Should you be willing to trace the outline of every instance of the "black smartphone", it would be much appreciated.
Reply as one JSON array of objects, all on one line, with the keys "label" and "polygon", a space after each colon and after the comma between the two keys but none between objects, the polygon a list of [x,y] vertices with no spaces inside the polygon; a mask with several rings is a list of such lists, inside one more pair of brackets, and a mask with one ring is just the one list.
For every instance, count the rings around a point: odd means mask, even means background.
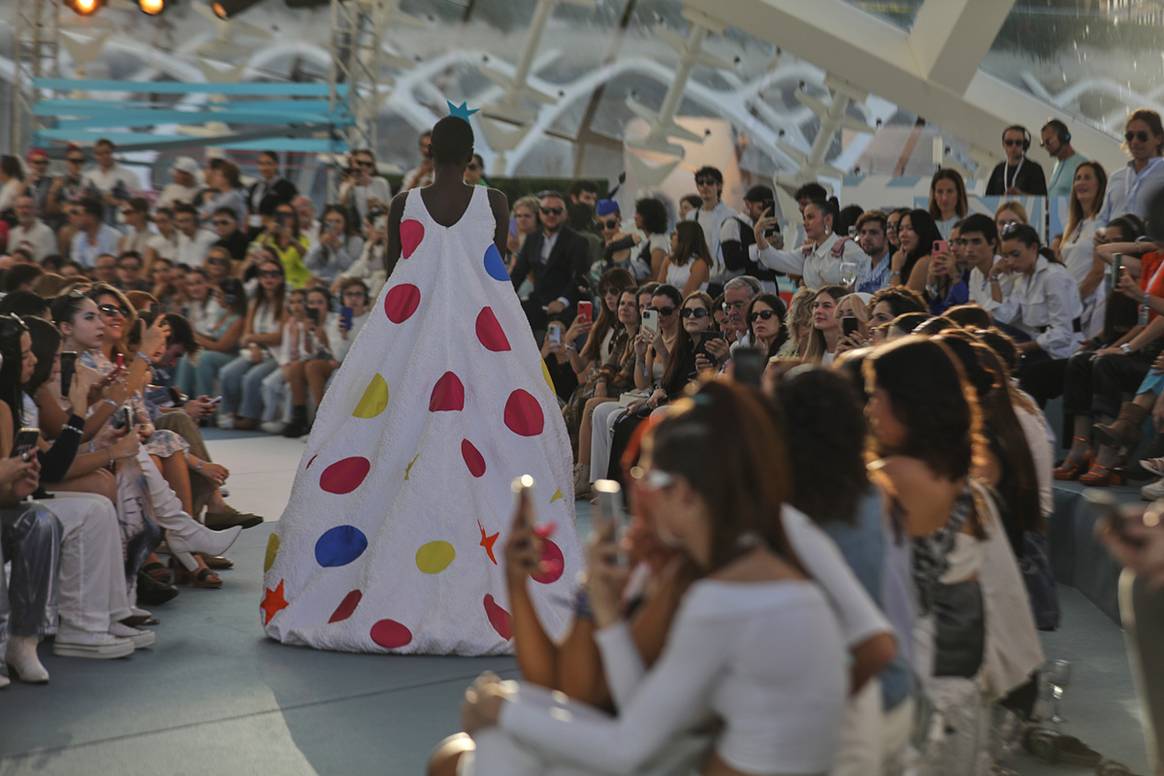
[{"label": "black smartphone", "polygon": [[1142,547],[1144,543],[1142,539],[1132,537],[1128,534],[1127,527],[1135,519],[1123,510],[1117,497],[1108,491],[1097,489],[1088,489],[1083,491],[1082,496],[1089,509],[1097,521],[1103,521],[1121,540],[1134,547]]},{"label": "black smartphone", "polygon": [[[762,206],[768,217],[775,216],[775,200],[765,200],[762,204]],[[778,224],[774,224],[763,231],[766,238],[770,238],[781,233]]]},{"label": "black smartphone", "polygon": [[318,325],[320,321],[320,310],[317,308],[310,308],[310,307],[306,309],[306,315],[309,320],[313,323]]},{"label": "black smartphone", "polygon": [[74,351],[62,351],[60,355],[60,366],[61,396],[66,397],[69,395],[76,372],[76,365],[78,353]]},{"label": "black smartphone", "polygon": [[133,412],[131,406],[125,405],[116,410],[112,419],[112,426],[117,429],[131,428],[133,425]]},{"label": "black smartphone", "polygon": [[738,347],[732,352],[733,370],[733,375],[736,382],[759,387],[766,364],[766,357],[764,352],[757,348],[751,347]]},{"label": "black smartphone", "polygon": [[15,438],[13,448],[13,457],[19,457],[29,460],[28,455],[36,451],[40,437],[40,429],[31,427],[25,427],[20,429]]},{"label": "black smartphone", "polygon": [[708,331],[698,332],[697,339],[694,351],[695,355],[703,354],[711,360],[716,361],[715,357],[707,351],[707,344],[712,340],[726,340],[726,336],[719,331]]},{"label": "black smartphone", "polygon": [[854,316],[846,316],[841,318],[842,332],[846,337],[859,331],[859,320]]}]

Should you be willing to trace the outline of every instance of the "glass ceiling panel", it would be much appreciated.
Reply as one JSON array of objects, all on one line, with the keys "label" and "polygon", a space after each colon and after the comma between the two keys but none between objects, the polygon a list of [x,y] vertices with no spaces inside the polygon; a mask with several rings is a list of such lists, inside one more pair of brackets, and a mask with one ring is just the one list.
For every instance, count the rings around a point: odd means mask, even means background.
[{"label": "glass ceiling panel", "polygon": [[845,0],[850,4],[865,12],[889,22],[902,29],[909,30],[912,26],[919,8],[923,5],[923,0]]}]

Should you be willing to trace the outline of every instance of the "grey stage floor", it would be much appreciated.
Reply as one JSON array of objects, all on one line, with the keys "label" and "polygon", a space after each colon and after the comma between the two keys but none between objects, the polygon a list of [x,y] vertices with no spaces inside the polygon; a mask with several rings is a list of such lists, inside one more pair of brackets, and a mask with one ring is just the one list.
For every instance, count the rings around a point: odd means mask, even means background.
[{"label": "grey stage floor", "polygon": [[[125,660],[109,662],[54,658],[41,648],[53,681],[47,686],[14,685],[0,692],[0,775],[13,774],[421,774],[430,747],[457,727],[459,698],[468,681],[485,669],[512,676],[514,663],[508,658],[393,657],[335,654],[282,646],[264,639],[258,626],[261,563],[270,524],[245,532],[230,554],[237,569],[224,573],[225,587],[218,591],[185,590],[173,603],[157,608],[159,645]],[[1073,590],[1063,590],[1065,628],[1046,638],[1048,656],[1073,660],[1074,677],[1065,702],[1066,730],[1143,773],[1145,757],[1135,700],[1118,628]],[[211,450],[232,469],[232,499],[241,506],[278,516],[302,446],[254,435],[220,439]],[[1012,765],[1022,774],[1081,774],[1089,771],[1049,766],[1020,756]]]}]

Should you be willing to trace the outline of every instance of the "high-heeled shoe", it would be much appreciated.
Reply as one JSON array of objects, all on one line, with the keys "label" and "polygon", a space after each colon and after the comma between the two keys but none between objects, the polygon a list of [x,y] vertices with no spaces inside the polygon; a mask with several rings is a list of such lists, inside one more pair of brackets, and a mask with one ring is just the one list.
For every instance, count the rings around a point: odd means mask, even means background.
[{"label": "high-heeled shoe", "polygon": [[1107,466],[1094,462],[1086,473],[1079,478],[1080,483],[1090,487],[1101,487],[1122,485],[1124,481],[1123,474],[1112,467]]},{"label": "high-heeled shoe", "polygon": [[200,552],[211,555],[222,555],[231,547],[243,530],[240,526],[218,531],[210,530],[187,516],[186,520],[182,521],[174,528],[167,527],[166,540],[172,555],[189,571],[195,572],[199,567],[192,554]]},{"label": "high-heeled shoe", "polygon": [[[1089,469],[1094,458],[1093,452],[1089,449],[1085,452],[1082,460],[1073,461],[1071,454],[1058,466],[1053,469],[1053,476],[1055,480],[1062,481],[1076,480]],[[1088,438],[1080,436],[1075,436],[1072,441],[1087,444]]]}]

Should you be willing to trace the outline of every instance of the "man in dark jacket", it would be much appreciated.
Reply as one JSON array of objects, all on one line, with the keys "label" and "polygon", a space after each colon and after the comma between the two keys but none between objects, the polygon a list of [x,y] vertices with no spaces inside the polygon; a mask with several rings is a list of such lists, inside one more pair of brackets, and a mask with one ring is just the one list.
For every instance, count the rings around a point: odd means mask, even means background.
[{"label": "man in dark jacket", "polygon": [[272,216],[279,205],[289,204],[298,192],[294,184],[279,175],[279,164],[278,155],[272,151],[264,151],[259,153],[257,161],[260,177],[248,190],[247,205],[250,213],[249,232],[256,233],[261,231],[263,225],[262,218]]},{"label": "man in dark jacket", "polygon": [[574,316],[576,303],[579,297],[579,286],[584,280],[589,258],[585,239],[566,225],[566,205],[564,197],[559,192],[546,192],[540,198],[540,214],[542,229],[527,238],[520,251],[511,278],[515,288],[519,288],[528,275],[534,287],[529,299],[522,303],[534,333],[544,330],[549,319],[571,320]]}]

